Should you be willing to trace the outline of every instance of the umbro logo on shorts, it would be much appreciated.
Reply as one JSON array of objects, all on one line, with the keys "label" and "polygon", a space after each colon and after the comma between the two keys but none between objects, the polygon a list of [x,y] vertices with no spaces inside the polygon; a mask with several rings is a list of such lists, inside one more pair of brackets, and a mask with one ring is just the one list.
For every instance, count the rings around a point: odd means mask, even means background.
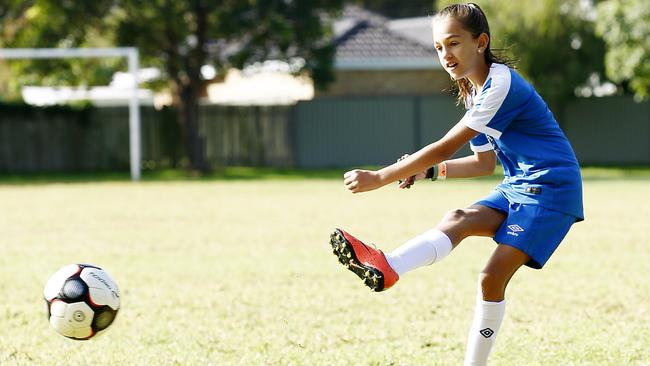
[{"label": "umbro logo on shorts", "polygon": [[480,334],[486,338],[490,338],[494,333],[494,331],[493,330],[489,328],[484,328],[486,329],[480,330]]},{"label": "umbro logo on shorts", "polygon": [[508,225],[507,228],[511,230],[507,232],[507,234],[515,236],[518,236],[518,232],[522,232],[525,230],[518,225],[514,224],[512,225]]},{"label": "umbro logo on shorts", "polygon": [[518,225],[514,224],[513,225],[509,225],[508,227],[511,231],[516,232],[521,232],[525,230]]}]

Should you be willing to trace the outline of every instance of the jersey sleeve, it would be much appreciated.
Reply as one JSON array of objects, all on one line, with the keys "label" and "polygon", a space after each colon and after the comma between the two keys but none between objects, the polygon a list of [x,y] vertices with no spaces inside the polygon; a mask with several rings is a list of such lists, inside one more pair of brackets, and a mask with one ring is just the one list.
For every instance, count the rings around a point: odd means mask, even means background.
[{"label": "jersey sleeve", "polygon": [[481,93],[477,98],[472,108],[468,110],[462,120],[465,125],[474,130],[499,139],[504,131],[515,118],[517,114],[517,109],[511,101],[516,98],[510,98],[511,76],[507,67],[506,70],[488,79],[483,87]]},{"label": "jersey sleeve", "polygon": [[470,147],[473,152],[484,152],[489,151],[494,149],[492,145],[488,140],[486,136],[486,135],[481,133],[481,134],[476,135],[471,141],[470,139]]}]

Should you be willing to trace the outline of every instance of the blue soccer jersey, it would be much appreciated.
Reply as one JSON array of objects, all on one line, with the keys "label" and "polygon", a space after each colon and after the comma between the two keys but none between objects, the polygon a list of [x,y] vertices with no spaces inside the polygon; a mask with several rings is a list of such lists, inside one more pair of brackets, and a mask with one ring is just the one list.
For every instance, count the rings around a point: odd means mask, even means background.
[{"label": "blue soccer jersey", "polygon": [[470,141],[471,149],[476,152],[494,150],[504,169],[504,181],[496,188],[507,197],[510,202],[536,205],[573,216],[579,220],[583,220],[582,189],[582,181],[578,162],[568,141],[546,104],[532,86],[513,70],[505,65],[495,63],[490,68],[488,76],[480,93],[473,98],[473,104],[461,120],[468,127],[481,133]]}]

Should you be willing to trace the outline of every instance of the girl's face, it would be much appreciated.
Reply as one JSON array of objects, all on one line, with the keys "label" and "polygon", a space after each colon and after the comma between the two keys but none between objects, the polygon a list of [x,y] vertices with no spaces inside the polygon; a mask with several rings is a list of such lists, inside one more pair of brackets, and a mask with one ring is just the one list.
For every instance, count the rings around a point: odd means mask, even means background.
[{"label": "girl's face", "polygon": [[436,50],[443,67],[455,81],[464,78],[470,78],[480,70],[480,67],[486,65],[483,53],[485,49],[487,35],[483,34],[475,39],[470,32],[464,29],[461,23],[457,20],[451,17],[446,17],[433,23],[433,35],[434,47]]}]

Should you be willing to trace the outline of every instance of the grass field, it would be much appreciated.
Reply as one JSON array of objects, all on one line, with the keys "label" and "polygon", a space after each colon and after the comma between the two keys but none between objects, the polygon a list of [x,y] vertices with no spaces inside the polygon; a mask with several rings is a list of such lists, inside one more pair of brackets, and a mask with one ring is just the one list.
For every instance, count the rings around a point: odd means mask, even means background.
[{"label": "grass field", "polygon": [[[0,179],[0,357],[0,365],[461,365],[466,335],[472,318],[477,276],[494,246],[490,239],[468,239],[444,262],[405,275],[395,288],[383,293],[372,293],[338,264],[329,247],[327,238],[334,227],[342,227],[387,251],[432,226],[449,209],[466,206],[488,193],[497,181],[493,179],[423,183],[403,192],[391,187],[360,195],[347,194],[340,180],[325,173],[324,178],[276,174],[263,180],[247,179],[244,173],[229,179],[156,179],[135,184],[125,181],[110,181],[47,183],[47,179]],[[587,173],[584,189],[586,221],[575,226],[543,271],[522,269],[510,283],[506,316],[491,359],[491,365],[650,365],[650,174],[593,169]],[[98,264],[110,272],[122,290],[122,308],[114,325],[102,336],[87,342],[71,341],[54,333],[43,312],[42,288],[48,277],[62,265],[78,262]]]}]

